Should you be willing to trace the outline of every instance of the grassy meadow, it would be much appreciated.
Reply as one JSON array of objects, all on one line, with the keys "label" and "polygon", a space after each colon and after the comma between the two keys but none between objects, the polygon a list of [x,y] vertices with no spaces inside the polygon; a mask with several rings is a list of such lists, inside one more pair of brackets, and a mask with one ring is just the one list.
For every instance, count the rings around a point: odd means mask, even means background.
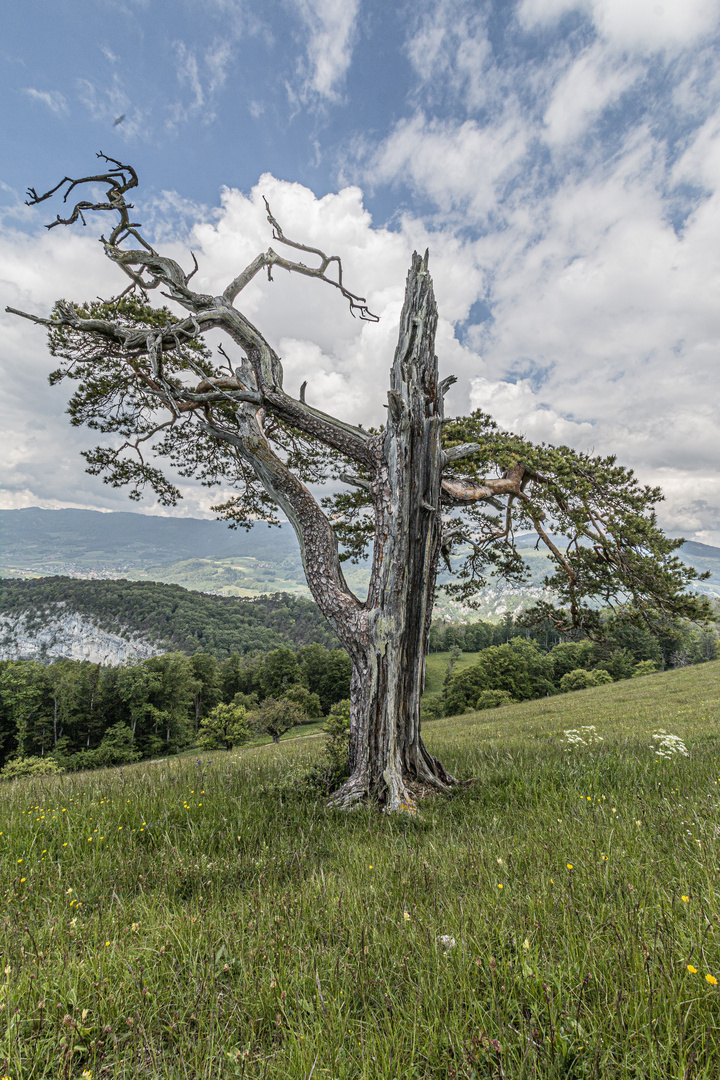
[{"label": "grassy meadow", "polygon": [[[427,723],[426,741],[460,779],[474,780],[449,798],[425,798],[416,817],[327,810],[321,799],[302,795],[301,774],[322,750],[322,738],[297,738],[270,745],[56,778],[19,781],[0,787],[0,1074],[13,1080],[145,1080],[280,1080],[405,1080],[567,1078],[709,1080],[720,1075],[720,661],[566,695]],[[690,754],[655,755],[657,728],[684,739]],[[569,741],[563,731],[592,725],[603,741]]]},{"label": "grassy meadow", "polygon": [[[426,667],[425,690],[427,694],[435,694],[442,690],[450,661],[451,657],[450,652],[429,653],[426,658]],[[474,652],[462,652],[454,663],[453,668],[455,672],[461,671],[475,663],[480,653]]]}]

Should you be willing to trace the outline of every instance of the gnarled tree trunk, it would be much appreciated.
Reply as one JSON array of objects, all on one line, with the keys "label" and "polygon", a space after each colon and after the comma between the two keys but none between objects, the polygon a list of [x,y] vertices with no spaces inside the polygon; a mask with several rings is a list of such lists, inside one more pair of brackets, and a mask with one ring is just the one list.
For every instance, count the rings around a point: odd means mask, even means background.
[{"label": "gnarled tree trunk", "polygon": [[[350,749],[351,776],[334,797],[336,805],[348,805],[365,796],[375,797],[390,810],[411,806],[413,783],[446,791],[455,781],[425,749],[420,736],[420,703],[442,529],[440,510],[444,456],[441,441],[444,384],[439,384],[434,346],[437,315],[427,257],[413,256],[388,396],[386,429],[377,436],[316,409],[284,392],[282,360],[234,302],[258,272],[276,267],[324,281],[341,292],[354,315],[376,322],[365,301],[345,288],[340,258],[288,239],[267,207],[274,240],[318,259],[317,268],[279,255],[271,248],[259,255],[216,297],[193,291],[190,282],[195,270],[187,274],[176,261],[159,253],[142,237],[124,195],[139,183],[134,169],[100,154],[107,167],[104,175],[65,180],[40,196],[31,188],[31,203],[43,202],[67,184],[66,197],[81,184],[107,182],[106,202],[79,202],[67,218],[58,218],[50,225],[71,224],[90,210],[115,211],[119,220],[104,245],[105,254],[130,277],[129,291],[162,288],[189,314],[173,323],[142,315],[137,326],[111,306],[90,316],[65,302],[57,303],[50,320],[16,311],[60,335],[55,344],[75,341],[85,357],[85,340],[101,346],[87,373],[92,380],[104,349],[109,350],[113,387],[124,404],[126,379],[134,386],[124,418],[129,429],[142,421],[142,439],[126,441],[120,449],[98,448],[93,471],[109,470],[113,483],[148,483],[173,501],[158,472],[147,465],[139,446],[153,434],[172,458],[173,447],[189,445],[204,463],[204,442],[224,447],[219,461],[237,460],[236,485],[247,492],[250,474],[287,516],[297,535],[312,596],[349,653],[353,665]],[[268,418],[354,463],[362,474],[348,480],[368,488],[375,518],[373,563],[367,600],[360,601],[345,582],[332,524],[274,439]],[[192,350],[201,334],[220,328],[244,354],[229,375],[197,366]],[[183,379],[186,368],[204,376],[193,390]],[[101,379],[96,389],[105,402],[109,390]],[[131,465],[121,457],[125,450],[139,458]],[[459,498],[485,497],[486,492],[470,496],[464,487]],[[155,419],[163,407],[171,418]],[[177,433],[164,443],[168,427]]]},{"label": "gnarled tree trunk", "polygon": [[[487,463],[487,435],[496,444],[500,433],[478,418],[467,432],[484,441],[456,443],[443,452],[440,441],[444,390],[452,379],[438,384],[434,342],[436,311],[426,257],[413,256],[389,391],[387,427],[379,436],[327,414],[284,392],[282,361],[235,301],[260,272],[278,268],[323,282],[341,293],[355,316],[377,322],[365,300],[345,287],[340,257],[287,238],[265,203],[274,241],[317,261],[315,267],[268,248],[243,269],[217,297],[195,291],[190,283],[199,265],[186,272],[177,261],[156,251],[144,237],[124,196],[139,184],[135,169],[100,153],[102,174],[64,179],[43,194],[28,188],[29,205],[42,203],[64,188],[64,201],[82,185],[107,184],[105,200],[80,200],[64,219],[58,215],[48,228],[72,224],[92,211],[115,212],[117,223],[103,243],[105,254],[131,280],[127,289],[113,300],[81,309],[59,300],[48,319],[12,308],[6,310],[49,329],[51,352],[64,360],[60,373],[82,381],[71,401],[73,417],[125,441],[88,452],[89,470],[116,486],[131,484],[134,496],[148,484],[167,506],[180,496],[177,487],[145,459],[149,447],[185,474],[193,466],[204,483],[228,482],[243,494],[222,509],[243,524],[256,518],[267,497],[284,511],[297,533],[310,592],[351,657],[353,667],[350,752],[351,776],[333,798],[341,807],[369,795],[394,810],[410,806],[414,784],[446,791],[455,781],[425,749],[420,736],[420,704],[438,557],[464,524],[443,530],[439,507],[465,508],[485,502],[504,512],[504,520],[471,514],[472,575],[488,544],[508,545],[501,572],[515,572],[514,521],[533,526],[557,568],[552,581],[568,604],[570,625],[595,627],[597,612],[582,600],[625,602],[630,595],[635,609],[706,619],[706,609],[682,591],[695,572],[683,571],[672,553],[677,544],[661,536],[650,513],[658,492],[640,487],[610,459],[592,459],[565,449],[535,448],[512,434]],[[359,472],[345,481],[368,489],[375,518],[373,565],[367,601],[359,601],[344,579],[333,525],[300,477],[318,475],[287,451],[287,438],[335,453]],[[216,366],[198,339],[217,328],[242,351],[238,366],[223,352],[228,368]],[[147,293],[158,288],[187,314],[173,320],[147,303]],[[457,475],[457,462],[482,452],[491,476]],[[543,605],[560,628],[569,626],[566,613]],[[569,540],[564,552],[554,543],[553,531]],[[190,371],[201,379],[196,387],[187,384]]]},{"label": "gnarled tree trunk", "polygon": [[376,521],[373,562],[362,633],[347,642],[353,661],[351,700],[350,777],[333,798],[335,805],[347,805],[367,794],[375,796],[390,810],[412,807],[412,785],[417,784],[447,791],[455,779],[425,750],[420,733],[420,706],[442,530],[440,511],[442,460],[441,433],[443,405],[434,346],[437,312],[426,258],[415,255],[408,279],[388,398],[388,418],[385,432],[373,441],[374,467],[371,489]]}]

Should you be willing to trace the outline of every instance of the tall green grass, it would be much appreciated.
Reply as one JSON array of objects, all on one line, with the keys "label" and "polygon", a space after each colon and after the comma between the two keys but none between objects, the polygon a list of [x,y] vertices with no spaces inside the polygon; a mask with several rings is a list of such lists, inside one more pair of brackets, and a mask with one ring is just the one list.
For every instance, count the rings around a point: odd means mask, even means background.
[{"label": "tall green grass", "polygon": [[[368,808],[343,814],[301,794],[299,777],[321,750],[321,738],[51,779],[17,782],[0,787],[0,1072],[13,1080],[103,1078],[259,1078],[426,1080],[430,1078],[705,1078],[718,1077],[720,981],[720,739],[720,662],[429,724],[426,741],[459,778],[474,780],[450,798],[425,798],[419,817],[385,817]],[[651,734],[659,727],[685,739],[691,756],[656,757]],[[594,724],[603,742],[571,746],[563,731]]]}]

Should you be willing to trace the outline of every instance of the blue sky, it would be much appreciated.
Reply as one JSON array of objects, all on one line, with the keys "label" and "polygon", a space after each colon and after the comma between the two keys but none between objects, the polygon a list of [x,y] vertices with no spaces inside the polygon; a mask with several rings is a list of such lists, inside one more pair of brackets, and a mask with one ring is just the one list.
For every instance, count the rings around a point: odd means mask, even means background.
[{"label": "blue sky", "polygon": [[[290,387],[308,378],[309,393],[351,420],[378,420],[411,249],[429,245],[441,312],[438,345],[443,370],[459,375],[451,407],[485,407],[504,425],[533,437],[617,456],[667,492],[660,519],[669,530],[720,544],[718,351],[720,346],[720,3],[716,0],[455,0],[389,4],[371,0],[62,0],[52,3],[30,0],[4,9],[0,90],[4,122],[0,150],[0,292],[5,303],[43,313],[60,294],[80,300],[119,285],[94,238],[101,229],[43,230],[60,206],[24,207],[24,189],[94,170],[97,149],[134,164],[141,177],[137,214],[156,238],[183,259],[195,250],[207,288],[218,285],[270,242],[261,202],[266,193],[287,232],[343,254],[352,289],[367,294],[383,318],[376,328],[358,324],[312,283],[280,282],[247,292],[248,310],[283,353]],[[44,385],[49,365],[41,331],[4,315],[0,354],[6,391],[0,417],[11,448],[2,467],[0,504],[128,508],[123,496],[84,474],[78,451],[91,440],[66,424],[62,391]],[[215,497],[189,483],[181,513],[204,514]]]}]

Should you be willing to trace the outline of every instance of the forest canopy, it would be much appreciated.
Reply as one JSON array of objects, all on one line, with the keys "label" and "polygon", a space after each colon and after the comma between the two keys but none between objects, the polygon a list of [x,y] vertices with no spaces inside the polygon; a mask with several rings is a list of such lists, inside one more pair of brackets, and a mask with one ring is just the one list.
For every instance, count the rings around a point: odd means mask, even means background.
[{"label": "forest canopy", "polygon": [[235,654],[265,652],[283,645],[293,647],[316,643],[333,649],[340,644],[312,601],[282,592],[250,599],[217,597],[187,590],[179,586],[151,582],[78,580],[60,576],[26,580],[0,579],[0,616],[31,612],[29,625],[40,627],[63,610],[73,611],[89,617],[102,629],[112,632],[133,631],[148,641],[187,653],[207,652],[219,659]]}]

